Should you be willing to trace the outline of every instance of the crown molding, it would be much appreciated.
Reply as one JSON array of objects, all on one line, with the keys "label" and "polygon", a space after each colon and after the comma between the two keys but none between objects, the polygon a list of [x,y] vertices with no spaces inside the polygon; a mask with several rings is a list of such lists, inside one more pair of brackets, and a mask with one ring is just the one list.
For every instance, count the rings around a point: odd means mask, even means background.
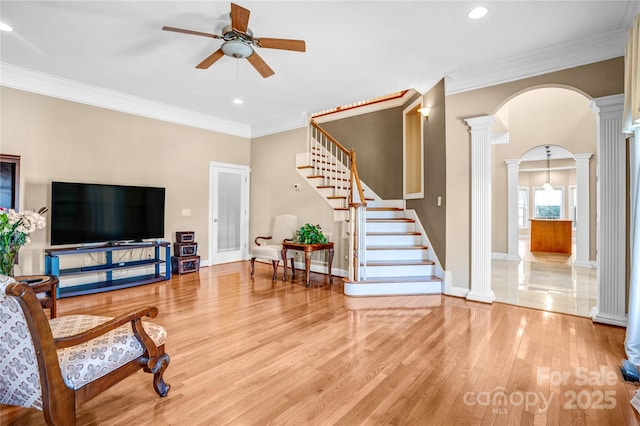
[{"label": "crown molding", "polygon": [[209,115],[160,103],[110,90],[31,70],[6,63],[0,61],[0,85],[12,88],[40,94],[117,111],[212,131],[247,138],[251,138],[251,130],[249,126],[239,123],[225,120]]},{"label": "crown molding", "polygon": [[540,75],[623,56],[628,34],[626,30],[616,30],[588,37],[581,40],[558,44],[551,47],[531,51],[502,60],[498,60],[472,67],[460,69],[447,73],[445,80],[445,94],[450,95],[500,84]]},{"label": "crown molding", "polygon": [[308,114],[304,112],[300,112],[299,114],[293,114],[288,116],[262,122],[251,126],[251,138],[255,138],[283,132],[290,130],[306,127],[309,122],[309,118]]}]

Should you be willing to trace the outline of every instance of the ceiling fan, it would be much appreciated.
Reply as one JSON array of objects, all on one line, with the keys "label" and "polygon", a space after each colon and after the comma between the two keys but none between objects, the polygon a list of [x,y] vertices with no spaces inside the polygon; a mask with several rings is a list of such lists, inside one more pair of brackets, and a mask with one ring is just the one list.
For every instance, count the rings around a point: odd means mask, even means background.
[{"label": "ceiling fan", "polygon": [[258,38],[253,36],[253,32],[247,27],[251,11],[231,2],[231,24],[224,27],[220,35],[179,28],[164,26],[163,30],[224,40],[222,46],[195,67],[201,69],[207,69],[224,55],[238,59],[245,58],[265,79],[275,73],[257,53],[256,47],[305,52],[305,40],[282,39],[276,38]]}]

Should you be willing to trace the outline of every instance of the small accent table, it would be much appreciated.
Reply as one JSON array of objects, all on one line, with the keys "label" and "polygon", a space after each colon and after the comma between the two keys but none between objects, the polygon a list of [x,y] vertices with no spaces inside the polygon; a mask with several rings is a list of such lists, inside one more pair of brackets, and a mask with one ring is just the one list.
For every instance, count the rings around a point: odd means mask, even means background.
[{"label": "small accent table", "polygon": [[38,297],[38,299],[42,307],[46,309],[50,309],[50,318],[56,318],[57,314],[57,299],[56,294],[59,281],[57,277],[53,275],[31,275],[27,276],[17,276],[13,278],[20,283],[29,285],[34,291],[37,294],[45,293]]},{"label": "small accent table", "polygon": [[[310,276],[310,271],[311,255],[313,251],[327,250],[329,254],[328,267],[329,280],[332,285],[332,264],[334,253],[334,243],[330,242],[325,244],[306,244],[287,241],[283,241],[282,246],[283,247],[281,253],[282,259],[285,259],[284,268],[283,281],[286,281],[287,273],[287,266],[286,257],[287,250],[293,250],[304,251],[305,257],[305,282],[307,288],[309,286]],[[292,278],[295,274],[295,269],[292,261]]]}]

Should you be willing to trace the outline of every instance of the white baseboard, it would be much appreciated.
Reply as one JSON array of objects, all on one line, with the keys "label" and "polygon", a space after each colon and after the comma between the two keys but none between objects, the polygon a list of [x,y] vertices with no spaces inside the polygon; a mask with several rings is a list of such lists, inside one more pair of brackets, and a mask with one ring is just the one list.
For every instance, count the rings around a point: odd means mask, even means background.
[{"label": "white baseboard", "polygon": [[593,268],[591,269],[597,268],[597,262],[595,261],[574,261],[573,264],[574,267]]},{"label": "white baseboard", "polygon": [[493,260],[497,260],[510,261],[519,262],[523,259],[518,255],[512,255],[505,253],[501,253],[493,252],[492,254],[492,258]]},{"label": "white baseboard", "polygon": [[444,271],[444,276],[442,288],[443,288],[443,294],[456,297],[466,298],[467,294],[469,293],[469,289],[453,286],[452,275],[451,271]]}]

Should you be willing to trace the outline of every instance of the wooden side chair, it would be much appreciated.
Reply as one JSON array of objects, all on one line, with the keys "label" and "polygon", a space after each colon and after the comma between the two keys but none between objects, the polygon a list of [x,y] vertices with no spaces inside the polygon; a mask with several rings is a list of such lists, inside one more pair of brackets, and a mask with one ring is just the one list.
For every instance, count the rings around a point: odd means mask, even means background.
[{"label": "wooden side chair", "polygon": [[[274,220],[272,232],[270,236],[256,237],[255,242],[256,246],[252,249],[251,260],[251,275],[254,276],[254,265],[256,258],[272,261],[273,271],[272,281],[275,281],[276,277],[277,268],[281,259],[282,241],[294,238],[297,230],[297,217],[290,214],[275,216]],[[271,240],[268,244],[260,243],[259,240]],[[287,267],[287,259],[283,259],[285,268]],[[292,256],[291,262],[292,269],[294,260]]]},{"label": "wooden side chair", "polygon": [[164,351],[166,332],[162,326],[142,321],[142,316],[155,317],[158,313],[156,307],[146,307],[114,318],[98,316],[76,315],[47,319],[37,298],[29,286],[15,282],[12,278],[0,275],[0,403],[42,410],[46,423],[56,425],[75,425],[76,407],[117,383],[140,369],[153,374],[153,387],[161,397],[167,396],[170,386],[163,381],[163,374],[169,363],[169,357]]}]

